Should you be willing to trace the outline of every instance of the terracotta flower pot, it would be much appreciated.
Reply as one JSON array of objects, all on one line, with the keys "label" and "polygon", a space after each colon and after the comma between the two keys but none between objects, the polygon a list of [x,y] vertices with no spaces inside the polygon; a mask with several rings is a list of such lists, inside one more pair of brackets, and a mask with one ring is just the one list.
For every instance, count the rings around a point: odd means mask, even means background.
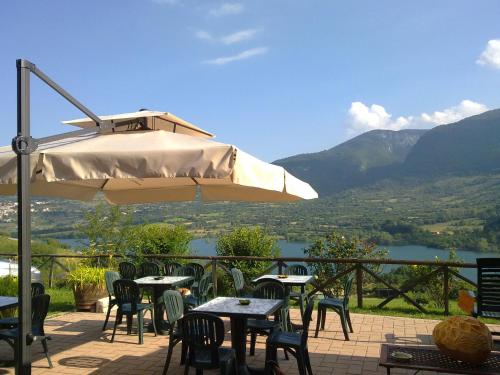
[{"label": "terracotta flower pot", "polygon": [[81,286],[74,286],[73,290],[75,301],[77,311],[95,311],[95,306],[97,301],[107,295],[105,288],[101,286],[89,285],[85,285]]}]

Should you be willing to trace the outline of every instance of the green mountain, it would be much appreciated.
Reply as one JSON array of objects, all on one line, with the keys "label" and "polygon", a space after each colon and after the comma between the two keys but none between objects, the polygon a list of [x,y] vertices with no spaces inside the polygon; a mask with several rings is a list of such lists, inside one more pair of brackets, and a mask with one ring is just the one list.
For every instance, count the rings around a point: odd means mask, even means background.
[{"label": "green mountain", "polygon": [[365,185],[385,176],[387,167],[403,163],[412,148],[426,132],[426,130],[403,130],[399,131],[383,130],[374,130],[363,134],[330,149],[316,153],[298,155],[275,161],[274,163],[282,166],[298,177],[310,183],[323,196],[350,188]]},{"label": "green mountain", "polygon": [[326,196],[348,189],[370,185],[385,179],[399,180],[408,177],[416,177],[422,180],[443,176],[470,176],[500,173],[500,108],[464,119],[452,124],[438,126],[430,130],[404,130],[398,131],[376,130],[365,133],[328,150],[316,153],[297,155],[274,162],[286,168],[298,177],[307,181],[318,190],[321,196]]},{"label": "green mountain", "polygon": [[402,166],[401,175],[433,176],[446,175],[474,175],[494,173],[500,171],[500,108],[467,118],[452,124],[435,127],[424,134],[411,150]]}]

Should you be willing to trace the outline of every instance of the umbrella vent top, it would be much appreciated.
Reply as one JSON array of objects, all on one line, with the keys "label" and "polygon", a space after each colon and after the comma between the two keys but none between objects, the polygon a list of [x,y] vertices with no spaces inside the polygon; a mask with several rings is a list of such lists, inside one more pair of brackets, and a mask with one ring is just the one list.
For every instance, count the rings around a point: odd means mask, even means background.
[{"label": "umbrella vent top", "polygon": [[[176,116],[168,112],[164,112],[145,110],[141,110],[137,112],[125,113],[113,115],[99,116],[103,121],[111,121],[115,126],[115,131],[153,130],[164,130],[170,132],[177,133],[206,138],[213,138],[214,134],[200,128],[195,125]],[[95,127],[96,123],[91,118],[83,118],[62,122],[65,124],[76,126],[82,128],[88,128]]]}]

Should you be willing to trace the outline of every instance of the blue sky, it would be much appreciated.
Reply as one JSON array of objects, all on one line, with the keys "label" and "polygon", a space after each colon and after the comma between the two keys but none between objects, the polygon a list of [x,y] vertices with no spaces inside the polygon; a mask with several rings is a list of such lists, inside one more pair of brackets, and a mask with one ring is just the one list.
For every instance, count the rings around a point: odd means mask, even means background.
[{"label": "blue sky", "polygon": [[[235,1],[155,0],[86,1],[46,0],[0,2],[0,88],[0,108],[3,120],[0,142],[7,145],[16,131],[16,85],[15,60],[21,57],[29,59],[99,115],[134,111],[140,108],[169,111],[217,134],[217,140],[232,143],[267,161],[299,153],[323,150],[364,131],[379,128],[398,129],[414,127],[431,127],[500,106],[500,1],[345,1],[289,0]],[[32,126],[35,137],[63,131],[60,121],[82,116],[33,77]]]}]

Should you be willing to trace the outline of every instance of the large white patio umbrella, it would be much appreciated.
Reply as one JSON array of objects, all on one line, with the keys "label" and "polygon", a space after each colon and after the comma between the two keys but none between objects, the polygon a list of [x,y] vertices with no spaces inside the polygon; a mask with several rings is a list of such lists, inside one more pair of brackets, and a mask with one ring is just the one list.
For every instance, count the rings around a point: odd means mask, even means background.
[{"label": "large white patio umbrella", "polygon": [[[16,369],[17,374],[31,374],[31,363],[29,346],[33,339],[31,332],[31,301],[30,284],[31,254],[31,220],[30,211],[31,193],[37,194],[87,200],[92,198],[98,191],[102,191],[106,199],[113,203],[152,202],[170,200],[192,200],[199,185],[203,200],[287,201],[316,198],[317,194],[309,185],[293,177],[280,167],[265,163],[239,150],[233,146],[210,141],[212,134],[166,112],[143,111],[100,118],[47,76],[30,61],[19,58],[16,62],[17,72],[17,135],[12,142],[12,151],[8,148],[0,148],[0,194],[14,194],[17,190],[18,210],[18,269],[19,321]],[[36,140],[31,137],[30,126],[30,74],[35,75],[90,118],[69,122],[82,128],[77,131]]]},{"label": "large white patio umbrella", "polygon": [[[184,201],[195,200],[198,188],[204,201],[271,201],[275,202],[317,198],[317,194],[310,185],[294,177],[281,167],[264,162],[231,145],[217,142],[201,137],[175,133],[164,130],[128,130],[105,134],[95,133],[41,144],[31,155],[31,194],[90,201],[100,190],[108,202],[114,204],[143,203],[166,201]],[[0,195],[15,195],[17,177],[16,156],[11,147],[0,147]]]}]

